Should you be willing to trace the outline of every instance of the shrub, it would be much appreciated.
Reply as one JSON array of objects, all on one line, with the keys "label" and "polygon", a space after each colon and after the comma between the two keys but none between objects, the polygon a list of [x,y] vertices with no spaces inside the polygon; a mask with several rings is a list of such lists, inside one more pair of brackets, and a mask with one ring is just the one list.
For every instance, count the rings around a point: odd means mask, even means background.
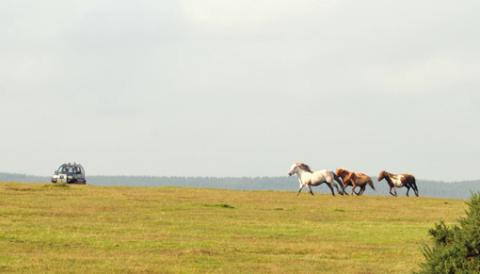
[{"label": "shrub", "polygon": [[421,266],[419,274],[430,273],[480,273],[480,194],[474,194],[467,204],[468,208],[466,212],[466,216],[458,220],[459,224],[449,227],[442,221],[434,226],[434,228],[429,230],[429,234],[433,237],[433,242],[432,246],[424,246],[423,253],[426,260]]}]

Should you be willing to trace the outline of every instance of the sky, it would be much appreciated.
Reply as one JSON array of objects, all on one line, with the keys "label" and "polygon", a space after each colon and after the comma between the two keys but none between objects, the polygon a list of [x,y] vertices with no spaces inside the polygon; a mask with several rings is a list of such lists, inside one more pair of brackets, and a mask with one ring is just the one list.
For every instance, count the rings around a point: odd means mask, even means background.
[{"label": "sky", "polygon": [[307,163],[314,169],[333,169],[340,167],[375,175],[381,170],[412,173],[418,178],[451,181],[479,179],[480,131],[480,68],[479,1],[343,0],[203,0],[134,0],[5,0],[0,2],[0,172],[9,172],[48,175],[63,162],[75,161],[84,164],[88,175],[225,176],[285,176],[292,163],[298,161]]}]

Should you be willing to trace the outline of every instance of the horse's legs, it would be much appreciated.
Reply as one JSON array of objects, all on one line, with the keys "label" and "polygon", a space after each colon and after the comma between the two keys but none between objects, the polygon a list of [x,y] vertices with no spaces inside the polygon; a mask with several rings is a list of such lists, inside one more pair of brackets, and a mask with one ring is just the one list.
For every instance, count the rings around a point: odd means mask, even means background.
[{"label": "horse's legs", "polygon": [[418,197],[419,195],[418,196],[418,191],[415,181],[412,185],[412,187],[414,191],[416,196]]},{"label": "horse's legs", "polygon": [[301,185],[298,191],[297,196],[299,195],[304,187],[304,185]]},{"label": "horse's legs", "polygon": [[345,193],[346,195],[350,195],[347,191],[348,186],[349,185],[345,186]]},{"label": "horse's legs", "polygon": [[360,196],[363,192],[360,186],[360,190],[354,193],[358,196]]},{"label": "horse's legs", "polygon": [[[389,193],[393,196],[397,196],[397,194],[394,188],[395,187],[390,187],[390,189]],[[393,193],[392,191],[393,189]]]},{"label": "horse's legs", "polygon": [[355,195],[353,194],[358,195],[358,193],[353,190],[358,186],[356,184],[352,182],[352,186],[351,195]]},{"label": "horse's legs", "polygon": [[333,184],[337,189],[338,193],[341,195],[347,194],[348,195],[345,190],[345,187],[344,182],[342,182],[339,178],[339,177],[334,174],[334,179],[340,187],[342,189],[341,193],[337,185],[336,186],[334,182]]},{"label": "horse's legs", "polygon": [[330,189],[333,197],[334,196],[335,196],[334,190],[332,186],[333,183],[326,182],[327,185]]},{"label": "horse's legs", "polygon": [[345,194],[344,190],[340,190],[338,186],[333,182],[332,183],[332,184],[335,188],[337,190],[338,194],[343,195]]},{"label": "horse's legs", "polygon": [[[362,194],[364,189],[361,187],[357,185],[355,185],[355,189],[356,187],[360,187],[360,189],[357,193],[357,191],[354,192],[356,196],[357,195],[358,196]],[[353,192],[353,189],[352,190]]]},{"label": "horse's legs", "polygon": [[314,194],[310,185],[308,185],[309,191],[310,194],[313,195],[314,195]]},{"label": "horse's legs", "polygon": [[346,186],[343,188],[344,190],[343,194],[348,196],[349,194],[347,191],[347,187],[349,186]]},{"label": "horse's legs", "polygon": [[406,185],[407,190],[406,195],[408,197],[409,197],[410,185]]},{"label": "horse's legs", "polygon": [[343,192],[339,189],[337,185],[333,184],[333,185],[337,191],[338,194],[343,195]]},{"label": "horse's legs", "polygon": [[364,192],[366,188],[366,185],[364,185],[362,186],[360,192],[356,195],[362,195]]}]

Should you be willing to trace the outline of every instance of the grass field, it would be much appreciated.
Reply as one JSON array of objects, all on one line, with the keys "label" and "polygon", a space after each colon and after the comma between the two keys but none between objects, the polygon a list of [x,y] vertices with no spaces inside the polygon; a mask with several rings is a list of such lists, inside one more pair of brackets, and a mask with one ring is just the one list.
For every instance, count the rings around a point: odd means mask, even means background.
[{"label": "grass field", "polygon": [[60,186],[36,184],[0,183],[0,272],[17,273],[342,273],[409,273],[422,261],[421,243],[429,243],[428,230],[437,221],[442,219],[449,223],[464,215],[464,201],[440,199],[394,197],[333,197],[326,195],[311,196],[303,192],[298,198],[295,193],[260,191],[233,191],[208,189],[72,186]]}]

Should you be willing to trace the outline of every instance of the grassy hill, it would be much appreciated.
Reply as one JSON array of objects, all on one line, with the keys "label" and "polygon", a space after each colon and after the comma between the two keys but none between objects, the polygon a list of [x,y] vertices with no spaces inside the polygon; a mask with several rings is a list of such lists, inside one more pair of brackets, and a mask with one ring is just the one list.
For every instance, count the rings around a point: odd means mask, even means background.
[{"label": "grassy hill", "polygon": [[305,193],[299,196],[289,192],[220,190],[192,188],[142,187],[57,186],[52,184],[34,184],[0,183],[0,272],[15,273],[253,273],[409,273],[423,260],[419,245],[429,242],[427,232],[440,218],[451,223],[465,212],[464,201],[444,199],[365,196],[359,197],[333,197],[326,195],[311,196]]}]

